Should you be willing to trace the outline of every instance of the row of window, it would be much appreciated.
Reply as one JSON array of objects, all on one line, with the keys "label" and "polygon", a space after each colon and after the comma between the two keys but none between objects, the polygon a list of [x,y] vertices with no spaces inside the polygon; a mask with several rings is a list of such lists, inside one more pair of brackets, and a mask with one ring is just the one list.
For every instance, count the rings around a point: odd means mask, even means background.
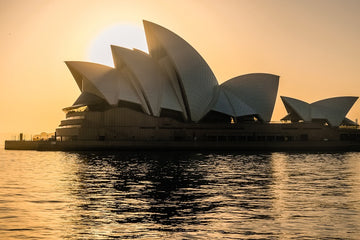
[{"label": "row of window", "polygon": [[360,134],[341,134],[340,136],[340,140],[345,141],[360,141]]},{"label": "row of window", "polygon": [[[209,141],[226,142],[237,142],[256,141],[265,141],[272,142],[276,141],[278,142],[291,141],[295,141],[294,136],[283,136],[279,135],[281,136],[207,136],[207,140]],[[299,140],[303,141],[307,141],[308,139],[308,135],[300,135]]]}]

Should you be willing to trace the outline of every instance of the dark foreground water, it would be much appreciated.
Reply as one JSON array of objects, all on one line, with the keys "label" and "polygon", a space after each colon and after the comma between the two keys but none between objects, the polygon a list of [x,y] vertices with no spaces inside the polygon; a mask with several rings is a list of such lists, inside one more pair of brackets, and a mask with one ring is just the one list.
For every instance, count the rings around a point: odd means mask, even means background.
[{"label": "dark foreground water", "polygon": [[172,152],[125,152],[79,153],[16,151],[7,151],[0,149],[0,239],[206,239],[360,239],[360,153],[320,154],[269,153],[259,154]]}]

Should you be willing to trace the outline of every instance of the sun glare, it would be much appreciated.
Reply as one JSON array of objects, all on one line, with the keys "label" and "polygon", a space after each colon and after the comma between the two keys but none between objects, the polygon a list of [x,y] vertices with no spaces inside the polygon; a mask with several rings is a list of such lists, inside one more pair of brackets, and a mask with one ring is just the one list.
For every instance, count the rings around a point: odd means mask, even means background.
[{"label": "sun glare", "polygon": [[144,30],[140,26],[133,24],[116,24],[118,25],[113,25],[101,31],[96,37],[90,44],[88,53],[88,57],[89,61],[102,64],[113,67],[113,60],[110,45],[114,45],[131,49],[135,48],[143,51],[148,52]]}]

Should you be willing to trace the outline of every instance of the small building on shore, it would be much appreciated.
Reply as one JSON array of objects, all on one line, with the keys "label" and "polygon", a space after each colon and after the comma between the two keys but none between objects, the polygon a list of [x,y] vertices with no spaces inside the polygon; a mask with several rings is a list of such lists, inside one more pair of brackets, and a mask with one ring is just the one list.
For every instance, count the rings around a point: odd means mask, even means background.
[{"label": "small building on shore", "polygon": [[43,132],[42,133],[32,136],[32,140],[35,141],[45,141],[53,139],[55,139],[55,135],[54,131],[53,133],[49,133]]}]

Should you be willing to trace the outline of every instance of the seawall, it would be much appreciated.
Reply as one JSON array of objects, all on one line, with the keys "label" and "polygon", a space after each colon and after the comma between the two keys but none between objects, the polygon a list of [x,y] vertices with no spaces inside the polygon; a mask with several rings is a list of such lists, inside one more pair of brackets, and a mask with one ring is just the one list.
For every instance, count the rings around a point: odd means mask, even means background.
[{"label": "seawall", "polygon": [[111,150],[184,150],[213,150],[252,151],[360,151],[360,142],[344,141],[314,141],[270,142],[244,142],[240,143],[224,142],[211,142],[183,141],[61,141],[5,141],[5,150],[26,150],[49,151],[88,151]]}]

